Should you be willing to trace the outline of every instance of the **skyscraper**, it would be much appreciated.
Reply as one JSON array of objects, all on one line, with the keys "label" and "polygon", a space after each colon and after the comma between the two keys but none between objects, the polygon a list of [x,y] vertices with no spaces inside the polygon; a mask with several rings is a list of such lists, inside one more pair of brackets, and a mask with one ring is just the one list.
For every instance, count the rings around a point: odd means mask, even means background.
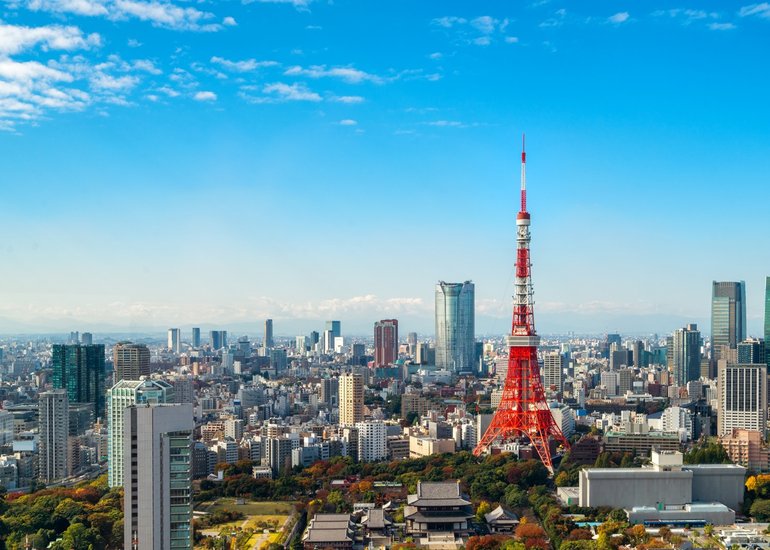
[{"label": "skyscraper", "polygon": [[740,364],[766,364],[765,347],[765,342],[761,339],[753,338],[748,338],[737,345],[737,362]]},{"label": "skyscraper", "polygon": [[339,378],[339,425],[352,426],[364,420],[363,408],[364,402],[363,375],[359,374],[352,373],[348,374],[342,374]]},{"label": "skyscraper", "polygon": [[86,345],[92,345],[93,343],[93,337],[92,333],[88,332],[83,332],[81,336],[81,344]]},{"label": "skyscraper", "polygon": [[171,402],[173,398],[173,386],[167,382],[160,380],[149,380],[124,379],[117,382],[107,393],[108,435],[108,482],[110,487],[118,487],[124,485],[124,416],[126,408],[138,404],[154,404]]},{"label": "skyscraper", "polygon": [[68,449],[69,417],[69,404],[66,389],[58,389],[51,391],[39,393],[39,435],[38,458],[38,478],[48,483],[64,478],[68,475],[69,454]]},{"label": "skyscraper", "polygon": [[680,387],[685,387],[688,381],[699,379],[700,375],[701,357],[700,353],[701,341],[701,336],[696,324],[690,324],[686,327],[675,330],[671,338],[670,343],[671,348],[668,353],[670,358],[670,363],[669,367],[673,376],[673,383]]},{"label": "skyscraper", "polygon": [[374,327],[374,337],[375,359],[374,363],[376,367],[380,367],[393,364],[398,357],[398,321],[395,319],[376,321]]},{"label": "skyscraper", "polygon": [[722,359],[722,347],[726,346],[731,349],[736,349],[738,343],[744,340],[746,336],[746,307],[745,282],[721,282],[713,281],[712,288],[711,335],[712,357],[716,359]]},{"label": "skyscraper", "polygon": [[191,463],[192,435],[194,427],[192,404],[171,405],[134,405],[125,410],[124,454],[125,458],[124,481],[124,548],[132,550],[149,549],[192,549],[192,467]]},{"label": "skyscraper", "polygon": [[549,389],[558,393],[562,393],[563,379],[563,355],[555,351],[547,353],[543,356],[543,380],[545,389]]},{"label": "skyscraper", "polygon": [[199,327],[193,327],[192,330],[192,339],[191,343],[193,348],[199,348],[201,344],[201,332]]},{"label": "skyscraper", "polygon": [[436,359],[436,366],[441,369],[457,372],[468,372],[473,371],[475,364],[474,358],[475,352],[475,319],[474,298],[475,288],[473,283],[469,281],[462,283],[448,283],[441,281],[436,285],[435,294]]},{"label": "skyscraper", "polygon": [[341,321],[332,320],[330,321],[326,321],[326,330],[331,331],[332,335],[332,343],[334,339],[341,336]]},{"label": "skyscraper", "polygon": [[274,344],[273,337],[273,319],[266,319],[264,327],[264,337],[263,346],[266,348],[272,348]]},{"label": "skyscraper", "polygon": [[104,412],[105,349],[103,344],[89,345],[82,345],[76,344],[70,345],[54,344],[52,350],[53,388],[58,389],[66,389],[69,402],[74,403],[92,403],[94,407],[94,418],[101,418]]},{"label": "skyscraper", "polygon": [[167,349],[177,354],[181,353],[181,330],[177,328],[169,328],[167,332]]},{"label": "skyscraper", "polygon": [[114,381],[117,382],[124,379],[129,380],[137,380],[142,376],[149,376],[150,372],[150,352],[146,345],[142,344],[134,344],[130,342],[119,342],[113,349]]},{"label": "skyscraper", "polygon": [[223,348],[227,347],[227,331],[223,330],[214,330],[210,332],[211,344],[212,350],[219,350]]},{"label": "skyscraper", "polygon": [[770,369],[770,275],[766,279],[765,304],[764,329],[765,357],[768,368]]},{"label": "skyscraper", "polygon": [[730,434],[734,428],[739,428],[760,431],[764,440],[767,432],[767,367],[763,365],[733,365],[724,360],[719,360],[718,373],[718,389],[719,401],[717,418],[718,422],[718,436]]}]

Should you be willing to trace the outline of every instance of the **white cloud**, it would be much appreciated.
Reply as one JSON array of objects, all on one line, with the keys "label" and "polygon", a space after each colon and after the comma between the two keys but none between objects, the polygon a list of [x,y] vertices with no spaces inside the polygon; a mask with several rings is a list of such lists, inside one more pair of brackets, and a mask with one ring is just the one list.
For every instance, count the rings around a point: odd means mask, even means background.
[{"label": "white cloud", "polygon": [[210,59],[211,62],[219,65],[228,70],[236,72],[249,72],[264,67],[276,66],[280,64],[273,61],[258,61],[254,59],[250,59],[238,61],[232,61],[216,56],[215,56]]},{"label": "white cloud", "polygon": [[288,85],[284,83],[275,83],[266,85],[263,89],[264,94],[276,94],[282,99],[289,101],[310,101],[314,102],[322,100],[321,99],[320,95],[311,91],[303,85],[296,83],[292,85]]},{"label": "white cloud", "polygon": [[92,87],[98,90],[121,91],[126,91],[132,89],[140,81],[137,77],[126,75],[118,77],[103,73],[98,73],[92,76],[91,81]]},{"label": "white cloud", "polygon": [[436,52],[429,54],[428,58],[435,60],[441,59],[443,56],[444,55],[440,52]]},{"label": "white cloud", "polygon": [[13,55],[38,45],[45,49],[66,50],[87,49],[101,44],[101,37],[97,34],[84,35],[80,29],[74,26],[65,26],[51,25],[39,27],[32,27],[0,24],[0,54]]},{"label": "white cloud", "polygon": [[460,121],[446,120],[436,120],[438,121],[433,121],[426,123],[430,126],[441,127],[445,127],[464,128],[468,126]]},{"label": "white cloud", "polygon": [[740,8],[739,13],[741,17],[753,16],[757,16],[763,18],[770,19],[770,3],[764,2],[762,3],[754,4],[745,6]]},{"label": "white cloud", "polygon": [[318,25],[308,25],[304,28],[307,30],[322,30],[323,28],[322,26]]},{"label": "white cloud", "polygon": [[728,22],[724,23],[718,23],[714,22],[709,24],[708,27],[711,30],[719,31],[732,30],[736,28],[736,25]]},{"label": "white cloud", "polygon": [[514,36],[506,36],[504,40],[505,40],[505,42],[510,44],[513,43],[517,43],[519,42],[519,38]]},{"label": "white cloud", "polygon": [[142,43],[135,39],[129,39],[127,42],[127,46],[133,48],[137,48],[143,45],[142,44]]},{"label": "white cloud", "polygon": [[492,42],[491,41],[490,37],[486,36],[481,36],[483,37],[478,37],[473,40],[473,44],[482,46],[486,46],[490,44]]},{"label": "white cloud", "polygon": [[181,93],[168,86],[163,86],[159,88],[156,90],[163,93],[169,97],[178,97]]},{"label": "white cloud", "polygon": [[460,24],[464,24],[468,21],[461,17],[449,16],[445,16],[440,18],[436,18],[432,20],[432,24],[446,28],[450,28],[456,25]]},{"label": "white cloud", "polygon": [[619,12],[607,18],[610,23],[619,24],[628,21],[630,16],[628,12]]},{"label": "white cloud", "polygon": [[237,26],[237,22],[233,17],[229,16],[228,16],[223,19],[222,24],[226,26]]},{"label": "white cloud", "polygon": [[325,77],[338,78],[346,82],[356,84],[367,81],[379,84],[384,80],[380,77],[352,67],[334,67],[328,68],[324,65],[315,65],[307,68],[296,66],[291,67],[283,73],[288,76],[305,76],[316,79]]},{"label": "white cloud", "polygon": [[10,82],[2,84],[25,82],[29,82],[37,80],[60,81],[72,82],[73,78],[71,74],[55,69],[51,68],[35,61],[19,62],[9,59],[0,59],[0,77]]},{"label": "white cloud", "polygon": [[475,18],[469,23],[480,32],[484,34],[492,34],[495,30],[498,24],[498,20],[490,16],[481,16]]},{"label": "white cloud", "polygon": [[361,96],[334,96],[331,101],[342,103],[351,104],[355,104],[362,103],[366,100]]},{"label": "white cloud", "polygon": [[355,126],[359,123],[355,120],[351,119],[343,119],[338,122],[339,125],[344,126]]},{"label": "white cloud", "polygon": [[208,91],[199,91],[194,94],[193,98],[197,101],[217,101],[217,96],[214,92]]},{"label": "white cloud", "polygon": [[27,4],[28,8],[34,11],[43,11],[65,13],[69,13],[87,16],[105,16],[109,13],[104,1],[100,0],[29,0]]},{"label": "white cloud", "polygon": [[148,0],[20,0],[20,4],[34,11],[43,11],[53,13],[65,13],[86,16],[99,16],[114,20],[134,18],[151,23],[155,26],[178,30],[185,30],[209,32],[221,30],[225,26],[232,26],[236,24],[233,17],[224,17],[222,24],[214,23],[214,14],[202,11],[196,8],[179,6],[170,1]]}]

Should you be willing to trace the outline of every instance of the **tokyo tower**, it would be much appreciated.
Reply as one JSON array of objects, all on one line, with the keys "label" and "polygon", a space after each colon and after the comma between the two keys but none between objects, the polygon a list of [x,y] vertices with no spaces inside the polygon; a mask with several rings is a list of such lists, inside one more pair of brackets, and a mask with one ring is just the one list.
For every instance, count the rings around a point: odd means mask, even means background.
[{"label": "tokyo tower", "polygon": [[530,253],[530,215],[527,211],[526,194],[526,156],[523,137],[521,163],[521,208],[516,218],[517,238],[517,249],[515,275],[515,290],[513,298],[513,317],[511,334],[506,338],[509,349],[508,370],[504,384],[502,398],[489,426],[474,451],[474,455],[478,456],[487,451],[495,440],[507,440],[517,438],[529,440],[546,468],[553,474],[553,462],[549,443],[551,438],[568,449],[568,442],[557,425],[546,402],[537,357],[537,348],[539,341],[534,324]]}]

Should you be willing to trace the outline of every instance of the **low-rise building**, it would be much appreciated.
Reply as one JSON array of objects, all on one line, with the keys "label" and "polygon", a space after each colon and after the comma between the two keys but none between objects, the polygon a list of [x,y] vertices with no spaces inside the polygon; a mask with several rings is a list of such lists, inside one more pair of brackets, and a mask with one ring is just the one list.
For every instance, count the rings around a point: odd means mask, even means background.
[{"label": "low-rise building", "polygon": [[353,525],[349,514],[316,514],[310,522],[302,538],[303,546],[304,550],[314,550],[324,548],[330,548],[346,550],[352,550],[354,539]]},{"label": "low-rise building", "polygon": [[404,512],[407,534],[413,537],[428,537],[434,535],[451,535],[453,542],[469,533],[469,521],[473,516],[471,502],[461,493],[459,481],[433,482],[427,482],[419,481],[417,485],[417,493],[408,496]]},{"label": "low-rise building", "polygon": [[753,471],[760,472],[768,470],[768,449],[764,444],[760,431],[742,429],[736,428],[730,433],[719,438],[719,442],[724,448],[731,461]]},{"label": "low-rise building", "polygon": [[411,436],[409,439],[409,444],[410,458],[419,458],[437,454],[450,453],[455,453],[455,439],[438,439],[429,437]]}]

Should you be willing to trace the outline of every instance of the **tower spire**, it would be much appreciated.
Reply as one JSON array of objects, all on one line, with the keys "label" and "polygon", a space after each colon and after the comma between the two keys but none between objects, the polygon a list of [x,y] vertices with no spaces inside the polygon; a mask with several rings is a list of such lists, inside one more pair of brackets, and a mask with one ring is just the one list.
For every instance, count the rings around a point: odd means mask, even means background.
[{"label": "tower spire", "polygon": [[522,137],[521,167],[521,212],[524,213],[527,211],[526,198],[526,160],[525,139],[525,135],[523,132]]}]

